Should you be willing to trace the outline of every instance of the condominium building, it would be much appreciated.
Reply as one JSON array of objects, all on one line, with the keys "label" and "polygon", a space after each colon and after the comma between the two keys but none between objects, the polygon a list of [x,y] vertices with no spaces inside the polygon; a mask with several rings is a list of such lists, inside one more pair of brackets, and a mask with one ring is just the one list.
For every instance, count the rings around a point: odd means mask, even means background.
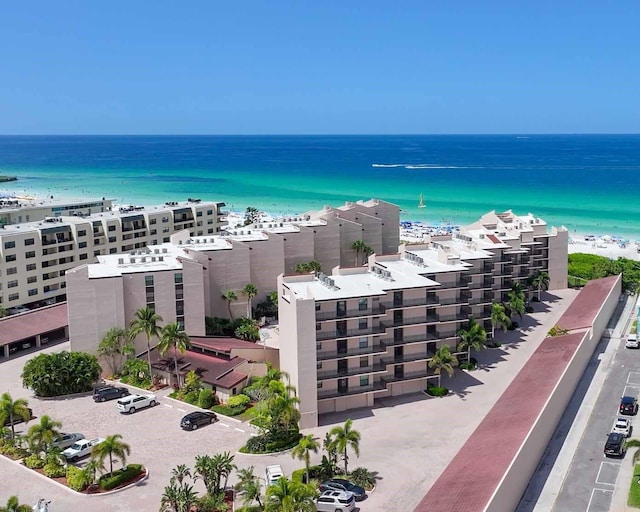
[{"label": "condominium building", "polygon": [[29,197],[9,197],[0,199],[0,226],[40,221],[48,217],[75,216],[87,216],[97,213],[103,213],[112,209],[112,201],[104,198],[96,200],[85,201],[76,201],[68,202],[54,201],[50,198],[42,200]]},{"label": "condominium building", "polygon": [[[65,273],[80,264],[94,262],[97,256],[131,251],[168,241],[174,232],[185,230],[194,236],[219,234],[224,226],[224,202],[208,202],[192,199],[185,202],[171,202],[152,207],[128,206],[113,209],[109,201],[80,202],[77,209],[71,204],[56,206],[48,205],[46,212],[54,214],[40,220],[15,224],[3,224],[0,233],[0,305],[5,309],[21,306],[32,306],[66,300]],[[22,211],[25,219],[37,214],[26,206]],[[62,215],[71,212],[75,215]],[[12,218],[21,219],[13,214]]]},{"label": "condominium building", "polygon": [[551,289],[566,287],[566,253],[568,234],[566,228],[552,229],[548,234],[543,221],[533,216],[518,217],[511,212],[500,214],[492,212],[454,235],[432,237],[423,245],[401,246],[399,254],[370,257],[368,266],[363,268],[334,269],[333,274],[280,276],[278,281],[280,334],[280,368],[288,373],[300,399],[301,427],[317,427],[319,414],[373,406],[377,398],[413,393],[426,389],[428,381],[436,383],[438,377],[428,365],[437,349],[446,344],[455,353],[459,341],[458,330],[472,316],[489,331],[492,302],[505,300],[514,283],[526,284],[526,280],[538,271],[549,272]]}]

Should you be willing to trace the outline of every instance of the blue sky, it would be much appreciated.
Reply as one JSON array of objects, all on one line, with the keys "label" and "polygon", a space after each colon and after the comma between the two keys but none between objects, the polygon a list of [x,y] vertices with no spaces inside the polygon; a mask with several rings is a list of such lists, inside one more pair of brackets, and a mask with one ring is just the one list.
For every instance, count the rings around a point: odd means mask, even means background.
[{"label": "blue sky", "polygon": [[640,125],[640,36],[637,1],[436,1],[217,1],[26,1],[4,2],[0,19],[0,134],[191,134],[510,133],[638,133]]}]

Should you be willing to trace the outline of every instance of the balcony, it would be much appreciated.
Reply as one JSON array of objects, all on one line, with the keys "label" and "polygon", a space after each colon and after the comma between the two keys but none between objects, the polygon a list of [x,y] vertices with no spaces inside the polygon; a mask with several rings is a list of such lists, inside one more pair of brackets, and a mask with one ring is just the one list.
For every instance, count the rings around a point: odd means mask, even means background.
[{"label": "balcony", "polygon": [[439,315],[435,314],[428,314],[421,317],[408,318],[404,318],[400,320],[394,320],[390,322],[381,322],[381,324],[385,329],[397,327],[416,325],[435,323],[439,322]]},{"label": "balcony", "polygon": [[380,382],[371,385],[355,387],[345,390],[340,390],[336,389],[330,390],[318,390],[317,396],[319,400],[336,398],[366,393],[386,391],[386,386]]},{"label": "balcony", "polygon": [[386,365],[379,363],[378,363],[364,367],[352,367],[342,370],[337,369],[326,371],[317,371],[317,380],[327,380],[343,378],[354,376],[386,372]]},{"label": "balcony", "polygon": [[460,313],[444,315],[440,315],[440,322],[465,321],[469,320],[467,315],[460,312]]},{"label": "balcony", "polygon": [[485,273],[492,273],[494,268],[494,266],[493,262],[484,262],[482,269],[482,272]]},{"label": "balcony", "polygon": [[444,306],[456,304],[463,304],[467,302],[468,298],[461,296],[457,297],[447,298],[440,299],[439,304],[440,306]]},{"label": "balcony", "polygon": [[427,361],[433,358],[435,354],[429,351],[424,351],[419,353],[407,354],[401,357],[397,357],[386,359],[382,359],[382,363],[388,366],[397,364],[401,364],[419,361]]},{"label": "balcony", "polygon": [[469,300],[469,304],[471,305],[475,305],[480,304],[489,303],[493,302],[493,293],[486,293],[478,297],[473,297]]},{"label": "balcony", "polygon": [[357,356],[386,353],[386,346],[379,344],[375,344],[373,345],[362,348],[358,347],[354,348],[350,348],[346,351],[339,351],[335,350],[331,351],[323,351],[317,352],[316,357],[318,361],[324,361],[334,359],[339,359]]},{"label": "balcony", "polygon": [[321,341],[333,339],[355,337],[362,337],[372,335],[383,334],[385,331],[384,327],[380,326],[367,327],[366,329],[352,329],[342,330],[334,329],[327,331],[317,331],[316,336],[316,341]]},{"label": "balcony", "polygon": [[491,279],[485,279],[478,282],[473,282],[469,284],[469,288],[473,290],[482,289],[486,289],[491,288],[493,283]]},{"label": "balcony", "polygon": [[384,308],[389,309],[398,309],[416,306],[425,306],[438,305],[440,302],[437,297],[420,297],[422,298],[407,299],[400,302],[400,301],[389,302],[381,304]]},{"label": "balcony", "polygon": [[466,279],[458,279],[458,280],[451,282],[444,282],[440,283],[441,285],[440,289],[446,289],[463,288],[467,286],[468,284],[468,280]]},{"label": "balcony", "polygon": [[54,239],[52,240],[50,239],[42,239],[42,245],[45,246],[55,244],[58,242]]},{"label": "balcony", "polygon": [[396,382],[429,378],[438,378],[438,375],[431,370],[423,370],[421,371],[409,372],[405,372],[401,375],[389,375],[381,378],[381,382],[385,384]]},{"label": "balcony", "polygon": [[457,337],[454,333],[450,334],[445,334],[438,331],[433,331],[431,332],[404,336],[400,339],[390,338],[381,339],[381,344],[386,347],[391,346],[395,346],[418,343],[422,343],[443,340],[450,340],[457,339]]},{"label": "balcony", "polygon": [[381,315],[385,314],[385,308],[381,303],[379,306],[365,309],[352,309],[339,312],[335,310],[331,311],[323,312],[322,311],[316,312],[316,321],[342,319]]}]

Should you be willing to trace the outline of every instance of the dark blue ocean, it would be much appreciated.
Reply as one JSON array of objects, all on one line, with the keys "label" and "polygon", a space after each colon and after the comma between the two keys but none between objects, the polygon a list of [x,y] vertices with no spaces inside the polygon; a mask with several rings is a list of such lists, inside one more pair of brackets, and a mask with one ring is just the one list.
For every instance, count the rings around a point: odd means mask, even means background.
[{"label": "dark blue ocean", "polygon": [[[192,197],[223,201],[237,211],[250,205],[269,212],[290,214],[355,200],[375,197],[401,205],[403,218],[442,223],[466,223],[487,211],[512,209],[517,213],[533,213],[556,225],[565,224],[571,231],[631,235],[640,233],[640,205],[635,196],[640,180],[640,135],[581,135],[479,136],[457,136],[0,136],[0,174],[19,176],[18,182],[0,184],[0,192],[21,195],[52,195],[59,197],[109,197],[120,203],[152,204]],[[419,195],[423,194],[426,208],[418,208]]]}]

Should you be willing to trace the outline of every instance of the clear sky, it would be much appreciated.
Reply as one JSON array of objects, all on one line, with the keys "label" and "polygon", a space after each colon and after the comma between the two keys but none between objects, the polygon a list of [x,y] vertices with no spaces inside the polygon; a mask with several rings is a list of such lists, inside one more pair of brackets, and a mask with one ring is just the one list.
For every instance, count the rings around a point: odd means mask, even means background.
[{"label": "clear sky", "polygon": [[197,134],[536,133],[640,133],[640,5],[637,0],[434,1],[349,0],[181,1],[5,0],[0,11],[0,134]]}]

